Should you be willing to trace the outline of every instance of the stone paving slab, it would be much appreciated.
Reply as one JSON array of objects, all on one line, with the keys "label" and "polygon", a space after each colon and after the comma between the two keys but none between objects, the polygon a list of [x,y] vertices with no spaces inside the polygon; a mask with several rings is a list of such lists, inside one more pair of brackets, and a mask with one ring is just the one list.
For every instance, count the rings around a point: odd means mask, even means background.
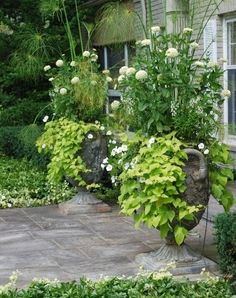
[{"label": "stone paving slab", "polygon": [[[61,280],[77,280],[83,276],[96,279],[101,276],[128,275],[134,275],[140,270],[134,260],[137,254],[151,251],[160,247],[163,243],[159,236],[159,232],[154,229],[149,229],[143,226],[138,229],[134,228],[132,219],[121,215],[119,209],[116,205],[111,213],[98,214],[62,215],[56,205],[46,207],[0,210],[0,284],[4,284],[11,272],[17,269],[23,273],[21,278],[20,286],[24,286],[35,277],[42,278],[57,278]],[[203,219],[190,235],[186,242],[192,248],[213,260],[217,260],[216,250],[212,233],[212,222],[207,222]],[[222,210],[212,198],[208,209],[212,217]],[[205,245],[203,245],[204,234],[207,227]]]}]

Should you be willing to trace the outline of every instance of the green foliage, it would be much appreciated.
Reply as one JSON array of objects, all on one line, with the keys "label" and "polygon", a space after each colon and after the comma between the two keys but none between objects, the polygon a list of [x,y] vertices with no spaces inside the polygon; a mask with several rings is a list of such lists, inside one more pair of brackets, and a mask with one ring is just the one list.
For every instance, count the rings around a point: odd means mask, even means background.
[{"label": "green foliage", "polygon": [[183,150],[184,144],[175,137],[174,133],[158,138],[152,137],[149,139],[143,136],[137,136],[132,139],[125,145],[113,148],[111,152],[111,156],[107,162],[111,163],[113,167],[111,173],[116,179],[116,183],[120,181],[120,192],[119,201],[122,212],[129,216],[133,215],[136,225],[144,223],[149,227],[154,227],[160,230],[161,237],[165,237],[169,234],[173,234],[178,245],[183,242],[188,232],[182,223],[185,220],[193,220],[195,212],[199,211],[199,206],[189,206],[182,200],[181,195],[185,190],[185,174],[183,170],[184,163],[187,158],[187,154]]},{"label": "green foliage", "polygon": [[95,282],[85,279],[80,279],[79,283],[73,282],[64,282],[44,280],[33,281],[28,288],[17,290],[12,287],[4,287],[1,296],[3,298],[44,298],[48,297],[52,298],[67,297],[99,298],[103,297],[110,298],[139,298],[150,297],[169,298],[173,297],[184,298],[188,297],[195,298],[202,298],[206,297],[217,298],[228,298],[233,297],[233,291],[229,283],[223,280],[215,279],[209,279],[205,281],[201,281],[193,282],[186,280],[181,281],[175,280],[169,277],[161,277],[156,273],[145,276],[133,277],[134,278],[116,277]]},{"label": "green foliage", "polygon": [[236,212],[223,214],[218,215],[215,220],[215,233],[216,241],[219,257],[219,264],[221,271],[229,277],[236,281]]},{"label": "green foliage", "polygon": [[17,154],[19,146],[19,141],[17,136],[22,128],[23,127],[1,127],[0,130],[0,153],[5,155],[12,156],[17,156]]},{"label": "green foliage", "polygon": [[[124,111],[129,112],[129,124],[136,129],[141,129],[150,135],[162,134],[171,131],[176,131],[176,136],[188,142],[193,142],[197,143],[203,140],[208,140],[211,136],[215,134],[219,126],[219,117],[221,113],[221,108],[224,98],[221,94],[222,90],[220,79],[223,73],[223,69],[217,64],[212,63],[208,58],[202,58],[199,62],[194,56],[195,50],[198,46],[192,38],[191,31],[178,34],[167,34],[156,27],[150,31],[150,39],[148,39],[138,42],[138,55],[133,64],[134,70],[120,70],[121,75],[118,79],[119,84],[122,91]],[[160,32],[153,32],[152,30],[157,30]]]},{"label": "green foliage", "polygon": [[[96,63],[97,57],[96,53],[92,52],[87,52],[90,57],[77,57],[72,67],[67,61],[63,61],[63,66],[52,69],[49,74],[49,79],[52,80],[53,90],[50,92],[55,112],[57,117],[66,117],[73,120],[92,121],[100,119],[103,113],[104,105],[107,95],[107,85],[105,76],[98,72],[98,64]],[[66,94],[61,94],[61,89],[65,89]],[[76,78],[78,81],[73,82],[72,79]]]},{"label": "green foliage", "polygon": [[68,176],[76,180],[80,186],[86,186],[86,184],[81,175],[81,174],[89,171],[86,166],[80,155],[80,152],[82,148],[83,142],[86,137],[88,133],[96,134],[99,129],[97,125],[93,124],[87,124],[83,122],[76,122],[69,120],[65,118],[61,118],[54,121],[48,122],[45,126],[45,130],[42,136],[38,139],[37,144],[39,152],[44,152],[49,153],[50,157],[50,162],[48,166],[48,176],[49,180],[57,183],[61,181],[63,177]]},{"label": "green foliage", "polygon": [[1,156],[0,161],[0,208],[25,207],[43,206],[50,204],[55,204],[70,199],[74,193],[74,189],[70,189],[66,183],[60,183],[56,185],[48,182],[46,178],[46,173],[33,165],[33,164],[25,160],[17,160]]},{"label": "green foliage", "polygon": [[48,115],[52,115],[52,110],[50,106],[49,106],[47,102],[37,102],[33,100],[25,100],[21,102],[20,102],[13,106],[11,106],[7,108],[3,108],[0,112],[0,126],[22,126],[27,125],[33,123],[37,116],[38,123],[39,122],[41,122],[42,117],[45,113]]},{"label": "green foliage", "polygon": [[218,200],[220,204],[224,207],[225,211],[229,211],[230,208],[235,202],[232,192],[226,188],[229,180],[234,180],[233,170],[228,167],[232,163],[232,159],[230,155],[229,147],[226,145],[221,143],[217,141],[213,142],[210,148],[210,153],[209,160],[210,158],[209,168],[209,176],[211,184],[210,187],[212,195]]}]

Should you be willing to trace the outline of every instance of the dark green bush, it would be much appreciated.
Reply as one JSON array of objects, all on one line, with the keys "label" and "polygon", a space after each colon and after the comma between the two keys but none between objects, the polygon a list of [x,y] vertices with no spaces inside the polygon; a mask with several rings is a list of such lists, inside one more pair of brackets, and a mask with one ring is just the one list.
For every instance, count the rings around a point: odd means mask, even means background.
[{"label": "dark green bush", "polygon": [[207,297],[212,298],[227,298],[232,297],[232,290],[229,284],[223,280],[219,281],[207,281],[195,282],[185,281],[181,282],[167,277],[158,279],[157,279],[152,276],[148,277],[128,278],[120,278],[116,277],[108,280],[102,280],[98,282],[93,282],[82,278],[79,283],[72,282],[68,283],[60,283],[55,282],[51,283],[44,281],[33,282],[27,289],[19,290],[12,290],[5,294],[0,295],[3,298],[51,298],[59,298],[63,297],[72,298],[103,298],[142,298],[146,297],[153,298],[157,297],[160,298],[203,298]]},{"label": "dark green bush", "polygon": [[221,271],[227,275],[234,280],[236,280],[236,212],[232,213],[227,213],[218,215],[215,220],[215,234],[217,246],[219,257],[219,264]]},{"label": "dark green bush", "polygon": [[15,105],[1,110],[0,113],[0,126],[21,126],[28,125],[34,122],[35,119],[39,113],[38,122],[39,124],[42,119],[45,114],[46,114],[50,116],[52,113],[50,106],[46,107],[49,103],[41,102],[36,102],[32,100],[25,100]]},{"label": "dark green bush", "polygon": [[11,156],[17,158],[25,158],[32,161],[36,165],[41,167],[45,167],[47,163],[47,156],[38,153],[36,146],[36,141],[41,134],[43,129],[42,127],[35,124],[32,124],[28,126],[8,127],[0,127],[0,154]]}]

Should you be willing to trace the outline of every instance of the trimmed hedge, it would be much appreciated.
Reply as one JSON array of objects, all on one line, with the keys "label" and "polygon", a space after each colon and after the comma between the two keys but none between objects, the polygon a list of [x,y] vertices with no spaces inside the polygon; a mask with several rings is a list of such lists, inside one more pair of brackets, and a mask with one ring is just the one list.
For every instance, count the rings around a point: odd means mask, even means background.
[{"label": "trimmed hedge", "polygon": [[76,298],[142,298],[147,297],[152,298],[156,297],[161,298],[170,298],[174,297],[179,298],[203,298],[207,297],[212,298],[227,298],[232,297],[233,293],[230,284],[222,280],[213,280],[194,282],[186,281],[180,282],[168,277],[159,278],[152,275],[148,277],[144,277],[140,276],[136,278],[119,278],[117,277],[96,282],[93,282],[82,278],[79,283],[74,282],[66,283],[43,281],[34,281],[27,289],[19,290],[11,290],[4,294],[0,295],[0,297],[5,298]]},{"label": "trimmed hedge", "polygon": [[220,214],[216,217],[214,225],[217,248],[219,256],[219,265],[222,272],[227,275],[234,280],[236,280],[236,212],[232,213],[228,213]]}]

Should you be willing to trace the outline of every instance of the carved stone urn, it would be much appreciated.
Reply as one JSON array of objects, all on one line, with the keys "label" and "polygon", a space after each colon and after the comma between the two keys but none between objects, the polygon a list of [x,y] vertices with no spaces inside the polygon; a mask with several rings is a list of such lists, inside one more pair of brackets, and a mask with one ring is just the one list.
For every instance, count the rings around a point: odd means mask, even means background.
[{"label": "carved stone urn", "polygon": [[[200,273],[202,269],[206,267],[215,268],[215,263],[195,252],[187,245],[183,243],[182,245],[178,246],[175,241],[173,234],[169,234],[166,238],[166,243],[161,246],[158,250],[148,253],[140,254],[136,256],[136,262],[144,268],[145,270],[156,271],[166,267],[171,262],[175,263],[176,268],[172,270],[172,274],[189,274]],[[189,205],[201,205],[205,207],[196,213],[194,220],[190,221],[186,220],[181,224],[189,231],[198,225],[207,206],[209,201],[209,183],[207,165],[203,154],[197,150],[189,148],[191,149],[185,149],[188,156],[188,159],[185,164],[184,169],[186,176],[186,191],[183,193],[182,198]],[[173,222],[171,226],[175,227],[175,222]]]},{"label": "carved stone urn", "polygon": [[[104,178],[104,172],[101,167],[102,162],[107,156],[107,144],[105,136],[100,133],[96,133],[92,132],[93,138],[91,139],[86,139],[83,144],[80,154],[87,167],[90,171],[86,173],[82,174],[82,177],[87,184],[98,183],[102,182]],[[110,212],[111,208],[110,206],[97,199],[95,195],[84,188],[79,187],[77,182],[73,179],[71,177],[67,177],[67,181],[74,186],[78,188],[78,192],[70,201],[63,203],[59,204],[59,208],[63,214],[87,213],[106,212]]]}]

